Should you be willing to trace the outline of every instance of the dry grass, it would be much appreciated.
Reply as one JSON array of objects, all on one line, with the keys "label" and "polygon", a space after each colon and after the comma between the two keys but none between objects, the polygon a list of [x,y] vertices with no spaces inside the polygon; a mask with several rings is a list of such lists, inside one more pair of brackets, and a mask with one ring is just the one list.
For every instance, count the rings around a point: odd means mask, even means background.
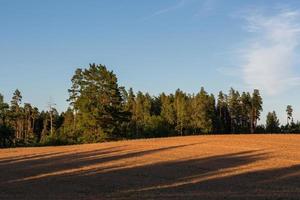
[{"label": "dry grass", "polygon": [[109,143],[54,147],[4,149],[0,150],[0,199],[36,199],[40,200],[55,199],[300,199],[300,135],[219,135],[217,136],[196,136],[113,142]]}]

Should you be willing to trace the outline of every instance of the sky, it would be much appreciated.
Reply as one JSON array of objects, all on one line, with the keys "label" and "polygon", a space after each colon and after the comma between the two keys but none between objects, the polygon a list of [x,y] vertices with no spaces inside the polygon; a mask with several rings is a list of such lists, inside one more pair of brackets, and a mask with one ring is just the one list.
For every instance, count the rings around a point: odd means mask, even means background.
[{"label": "sky", "polygon": [[55,103],[58,110],[63,112],[67,107],[68,89],[71,85],[71,78],[76,68],[88,67],[89,63],[103,64],[116,73],[120,84],[127,88],[131,87],[136,91],[148,92],[154,96],[162,92],[170,93],[179,88],[189,93],[197,93],[203,85],[209,93],[217,94],[221,90],[228,93],[230,86],[240,91],[251,91],[255,88],[260,89],[264,102],[264,109],[261,122],[263,123],[267,112],[275,110],[281,122],[285,123],[285,108],[289,103],[294,107],[294,120],[300,120],[300,70],[299,66],[300,24],[300,1],[238,0],[130,0],[126,1],[116,0],[53,0],[49,1],[31,0],[0,0],[0,93],[5,96],[6,101],[10,101],[13,91],[18,88],[22,93],[24,103],[29,102],[41,109],[46,109],[49,101]]}]

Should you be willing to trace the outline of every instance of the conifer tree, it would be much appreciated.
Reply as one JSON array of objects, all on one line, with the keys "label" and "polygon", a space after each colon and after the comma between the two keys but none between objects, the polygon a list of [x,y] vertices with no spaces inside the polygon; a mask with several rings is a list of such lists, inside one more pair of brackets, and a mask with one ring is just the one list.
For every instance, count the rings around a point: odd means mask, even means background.
[{"label": "conifer tree", "polygon": [[192,107],[191,121],[193,129],[197,131],[196,132],[200,133],[201,132],[208,133],[213,131],[214,125],[215,105],[215,101],[213,95],[209,96],[202,86],[202,88],[199,93],[193,98],[191,107]]},{"label": "conifer tree", "polygon": [[177,132],[181,135],[183,135],[184,131],[187,127],[188,122],[188,118],[187,107],[188,107],[187,100],[187,95],[179,89],[177,89],[175,93],[174,105],[176,116],[176,126],[175,128]]},{"label": "conifer tree", "polygon": [[21,140],[23,139],[22,128],[22,110],[21,105],[20,105],[22,101],[22,97],[21,93],[17,88],[13,94],[13,96],[11,102],[11,117],[13,122],[13,126],[16,133],[16,138],[17,140]]},{"label": "conifer tree", "polygon": [[109,138],[115,138],[119,136],[122,122],[127,120],[128,117],[124,111],[123,101],[117,79],[116,75],[112,71],[108,71],[106,67],[103,65],[90,64],[89,68],[83,70],[78,68],[72,78],[72,86],[70,90],[70,99],[69,97],[70,104],[76,111],[76,117],[80,125],[80,129],[82,129],[84,133],[83,137],[85,141],[100,141]]},{"label": "conifer tree", "polygon": [[287,115],[287,125],[291,124],[290,123],[290,121],[293,122],[293,109],[291,105],[287,105],[286,111]]},{"label": "conifer tree", "polygon": [[259,90],[255,89],[253,92],[252,97],[252,101],[251,118],[251,133],[254,133],[255,129],[257,125],[257,122],[260,118],[261,111],[263,111],[262,104],[263,104],[262,99],[262,97],[260,95]]},{"label": "conifer tree", "polygon": [[266,131],[269,133],[277,133],[279,130],[280,122],[279,124],[279,119],[278,119],[275,111],[271,112],[270,111],[267,115],[266,120]]}]

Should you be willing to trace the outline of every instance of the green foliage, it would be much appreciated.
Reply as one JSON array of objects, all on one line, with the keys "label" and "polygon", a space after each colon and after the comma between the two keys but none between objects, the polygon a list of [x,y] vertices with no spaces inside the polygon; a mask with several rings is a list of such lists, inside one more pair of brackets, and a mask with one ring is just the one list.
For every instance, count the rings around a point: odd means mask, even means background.
[{"label": "green foliage", "polygon": [[40,143],[41,145],[46,146],[53,146],[62,145],[71,144],[73,143],[69,143],[66,139],[66,138],[56,134],[52,134],[54,135],[48,135],[43,138]]},{"label": "green foliage", "polygon": [[287,124],[280,127],[275,111],[267,113],[266,126],[257,124],[261,114],[263,101],[258,89],[253,90],[252,95],[248,92],[240,92],[231,88],[228,94],[219,92],[216,100],[213,94],[208,94],[203,87],[195,94],[189,94],[178,89],[172,94],[162,93],[156,96],[141,92],[134,93],[131,87],[127,92],[124,87],[119,86],[117,76],[103,65],[90,64],[87,68],[76,70],[71,80],[73,84],[69,90],[69,100],[70,106],[65,112],[59,113],[53,106],[47,111],[40,111],[29,103],[22,104],[22,95],[18,89],[14,93],[10,105],[5,102],[3,97],[0,93],[0,147],[17,146],[58,145],[88,143],[131,138],[139,138],[162,137],[176,135],[227,133],[261,133],[268,132],[277,133],[281,132],[288,133],[300,132],[300,122],[294,123],[292,106],[287,106]]},{"label": "green foliage", "polygon": [[231,125],[231,121],[228,104],[228,96],[221,91],[220,91],[218,95],[216,110],[216,121],[217,119],[216,125],[215,127],[217,132],[222,133],[226,133],[230,132]]},{"label": "green foliage", "polygon": [[293,109],[291,105],[287,105],[286,111],[287,115],[287,125],[289,125],[290,121],[293,123]]},{"label": "green foliage", "polygon": [[70,99],[69,97],[70,105],[72,106],[76,116],[77,122],[75,129],[83,130],[83,140],[86,142],[97,142],[117,138],[121,132],[120,127],[123,122],[128,120],[128,113],[125,111],[123,99],[121,93],[121,87],[118,86],[116,75],[112,71],[108,71],[104,65],[100,65],[90,64],[89,69],[77,69],[72,79],[72,86],[70,90]]},{"label": "green foliage", "polygon": [[174,104],[174,97],[172,94],[168,96],[163,93],[160,95],[161,107],[161,115],[169,129],[174,129],[176,122],[176,112]]},{"label": "green foliage", "polygon": [[176,124],[175,129],[180,135],[183,135],[184,132],[188,126],[188,96],[183,92],[179,89],[175,92],[174,106],[176,115],[175,113]]},{"label": "green foliage", "polygon": [[169,131],[167,127],[165,126],[165,122],[163,118],[161,116],[153,115],[148,118],[145,124],[144,131],[144,137],[150,138],[151,137],[162,137],[167,136]]},{"label": "green foliage", "polygon": [[251,133],[253,133],[254,132],[257,125],[257,122],[260,118],[261,111],[263,111],[262,104],[263,104],[262,97],[260,95],[259,90],[255,89],[253,92],[252,96],[251,105]]},{"label": "green foliage", "polygon": [[228,99],[227,101],[230,121],[231,132],[236,133],[245,133],[249,132],[254,133],[255,130],[257,126],[257,123],[260,118],[260,114],[262,110],[262,103],[263,105],[262,99],[258,90],[256,89],[253,91],[252,96],[247,92],[248,93],[243,92],[241,96],[238,91],[235,91],[232,87],[229,92]]},{"label": "green foliage", "polygon": [[13,145],[14,134],[14,130],[10,127],[6,125],[0,125],[0,147],[8,147]]},{"label": "green foliage", "polygon": [[270,111],[267,115],[266,122],[266,132],[271,133],[275,133],[279,132],[280,128],[278,127],[280,126],[279,119],[278,119],[275,111],[271,112]]},{"label": "green foliage", "polygon": [[197,132],[208,133],[212,132],[214,130],[215,110],[215,100],[213,96],[214,95],[209,96],[202,86],[200,93],[199,91],[199,93],[193,98],[192,97],[191,106],[191,125],[193,129]]}]

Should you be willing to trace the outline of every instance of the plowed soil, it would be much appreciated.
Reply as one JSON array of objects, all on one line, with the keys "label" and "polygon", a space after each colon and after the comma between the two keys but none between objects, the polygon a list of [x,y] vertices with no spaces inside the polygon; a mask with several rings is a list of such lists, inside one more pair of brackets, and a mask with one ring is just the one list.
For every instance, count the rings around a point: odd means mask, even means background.
[{"label": "plowed soil", "polygon": [[225,135],[174,137],[170,138],[124,141],[96,144],[50,147],[0,149],[0,200],[27,199],[33,200],[64,199],[72,200],[77,199],[300,199],[300,135]]}]

